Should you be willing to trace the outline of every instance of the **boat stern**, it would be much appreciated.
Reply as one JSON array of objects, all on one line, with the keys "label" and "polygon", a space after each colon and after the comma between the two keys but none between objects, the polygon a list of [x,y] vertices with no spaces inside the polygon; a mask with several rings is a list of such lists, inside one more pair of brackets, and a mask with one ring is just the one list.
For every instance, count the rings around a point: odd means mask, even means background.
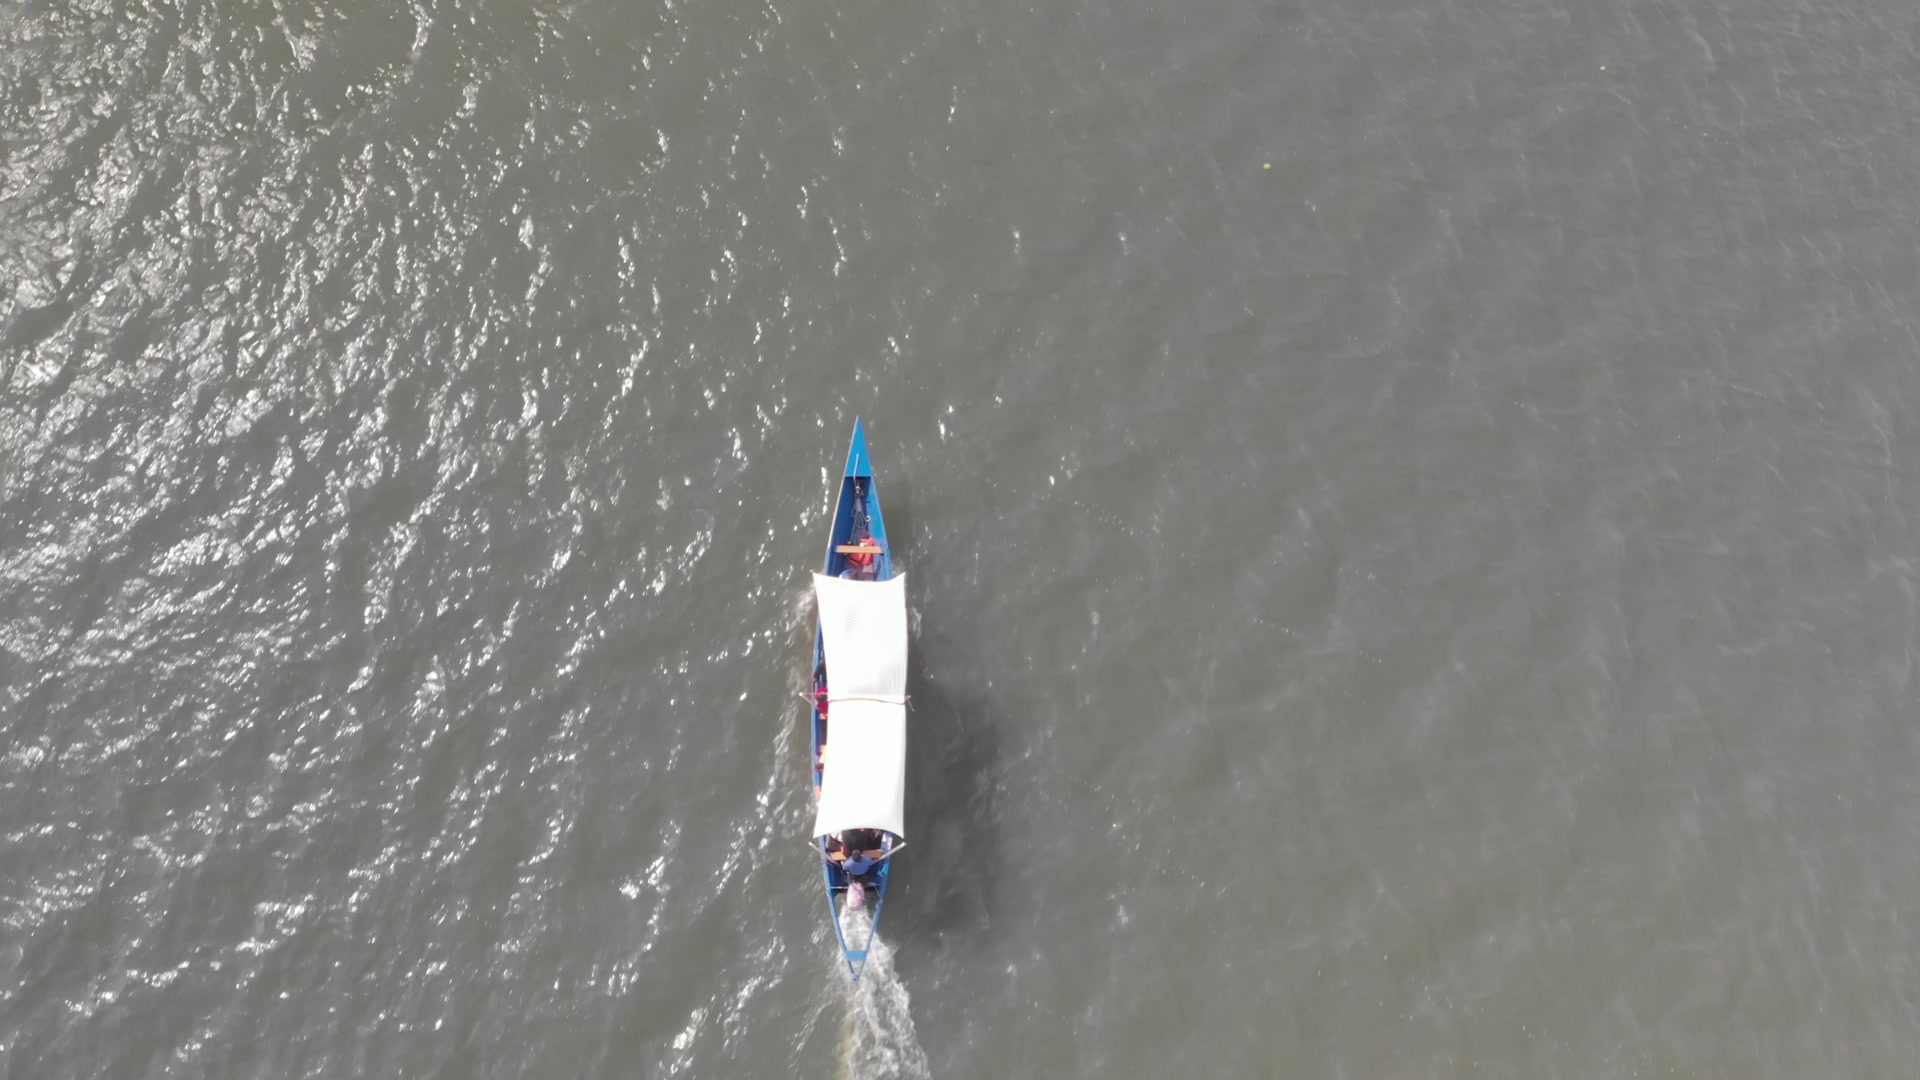
[{"label": "boat stern", "polygon": [[842,953],[849,969],[851,980],[856,983],[860,980],[869,950],[863,949],[859,950],[847,950]]}]

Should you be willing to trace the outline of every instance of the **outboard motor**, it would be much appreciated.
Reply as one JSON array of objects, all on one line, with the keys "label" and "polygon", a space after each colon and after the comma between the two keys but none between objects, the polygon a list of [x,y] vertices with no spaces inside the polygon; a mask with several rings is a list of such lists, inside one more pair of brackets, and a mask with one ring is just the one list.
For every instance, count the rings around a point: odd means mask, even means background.
[{"label": "outboard motor", "polygon": [[848,887],[847,910],[861,910],[864,904],[864,886],[859,881],[850,881]]}]

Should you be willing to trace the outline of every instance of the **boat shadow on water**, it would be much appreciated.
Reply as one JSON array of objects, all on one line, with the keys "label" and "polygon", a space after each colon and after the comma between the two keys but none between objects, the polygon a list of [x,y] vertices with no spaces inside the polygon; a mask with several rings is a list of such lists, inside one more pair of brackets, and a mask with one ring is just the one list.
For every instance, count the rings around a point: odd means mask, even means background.
[{"label": "boat shadow on water", "polygon": [[917,647],[910,657],[906,820],[909,842],[901,872],[887,903],[900,966],[911,969],[921,953],[971,943],[987,930],[998,905],[996,864],[1002,848],[998,812],[998,714],[985,694],[930,679]]}]

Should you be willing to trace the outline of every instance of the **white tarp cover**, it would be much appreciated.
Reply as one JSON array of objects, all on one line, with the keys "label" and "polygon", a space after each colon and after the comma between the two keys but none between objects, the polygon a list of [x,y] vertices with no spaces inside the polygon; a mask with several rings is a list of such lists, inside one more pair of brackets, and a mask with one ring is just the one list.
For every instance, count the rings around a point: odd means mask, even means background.
[{"label": "white tarp cover", "polygon": [[815,573],[814,584],[825,651],[828,696],[827,753],[813,833],[816,837],[849,829],[880,829],[903,837],[906,732],[905,717],[908,641],[904,574],[882,582],[862,582]]}]

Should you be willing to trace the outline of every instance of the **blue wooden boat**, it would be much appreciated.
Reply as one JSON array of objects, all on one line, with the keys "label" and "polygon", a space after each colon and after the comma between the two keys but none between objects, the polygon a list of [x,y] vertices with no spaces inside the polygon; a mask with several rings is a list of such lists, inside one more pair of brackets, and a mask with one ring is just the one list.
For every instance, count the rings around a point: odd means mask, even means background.
[{"label": "blue wooden boat", "polygon": [[[903,826],[907,633],[904,574],[896,573],[862,427],[857,419],[839,489],[822,573],[814,576],[818,609],[812,718],[812,774],[816,811],[812,839],[820,855],[829,919],[851,977],[859,980],[881,917],[895,852],[904,846]],[[867,911],[865,919],[847,917],[848,911]]]}]

